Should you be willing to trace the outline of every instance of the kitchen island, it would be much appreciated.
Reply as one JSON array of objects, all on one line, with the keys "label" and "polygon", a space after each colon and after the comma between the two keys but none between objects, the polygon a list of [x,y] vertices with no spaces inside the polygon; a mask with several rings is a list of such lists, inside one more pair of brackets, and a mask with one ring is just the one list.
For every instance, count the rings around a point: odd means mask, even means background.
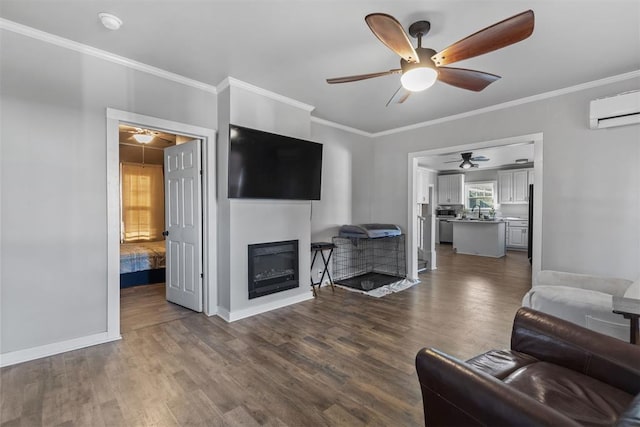
[{"label": "kitchen island", "polygon": [[505,251],[506,223],[501,220],[487,220],[465,219],[449,220],[453,225],[453,248],[456,253],[498,258],[505,255]]}]

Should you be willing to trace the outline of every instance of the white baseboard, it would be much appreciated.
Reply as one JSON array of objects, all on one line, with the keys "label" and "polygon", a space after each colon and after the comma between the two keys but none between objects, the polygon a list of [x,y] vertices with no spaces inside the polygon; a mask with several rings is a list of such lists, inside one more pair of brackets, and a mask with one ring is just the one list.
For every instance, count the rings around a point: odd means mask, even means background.
[{"label": "white baseboard", "polygon": [[105,343],[121,339],[120,336],[110,338],[107,332],[96,334],[64,341],[26,349],[0,354],[0,367],[4,367],[58,354],[91,346]]},{"label": "white baseboard", "polygon": [[269,311],[312,299],[314,295],[310,292],[303,294],[290,297],[280,300],[252,307],[231,312],[223,307],[218,307],[218,316],[228,322],[231,322]]}]

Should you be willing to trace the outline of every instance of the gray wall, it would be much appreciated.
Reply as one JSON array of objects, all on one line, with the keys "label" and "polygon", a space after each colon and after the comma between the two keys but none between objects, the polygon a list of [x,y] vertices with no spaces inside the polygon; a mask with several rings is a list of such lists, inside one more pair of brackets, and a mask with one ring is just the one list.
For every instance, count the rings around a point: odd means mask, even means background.
[{"label": "gray wall", "polygon": [[175,83],[95,58],[2,30],[2,48],[0,52],[0,178],[1,215],[0,289],[0,352],[5,353],[90,335],[106,331],[107,314],[107,282],[106,107],[113,108],[214,129],[217,124],[216,95]]},{"label": "gray wall", "polygon": [[[371,208],[370,199],[372,188],[371,176],[372,172],[371,165],[373,158],[373,141],[369,138],[312,121],[311,126],[311,139],[323,144],[322,200],[312,202],[311,237],[312,242],[331,242],[333,237],[338,235],[339,227],[345,224],[357,224],[371,222]],[[311,268],[312,276],[316,282],[321,278],[316,276],[318,271],[324,267],[319,254]],[[332,263],[329,270],[332,271]],[[325,281],[329,279],[325,275]]]},{"label": "gray wall", "polygon": [[374,184],[377,191],[373,193],[372,208],[375,222],[395,222],[406,228],[407,216],[407,153],[542,132],[544,136],[543,221],[542,268],[613,276],[634,279],[640,276],[640,223],[638,216],[640,208],[640,126],[636,125],[600,130],[589,130],[588,125],[589,100],[640,88],[640,83],[637,78],[453,121],[377,138],[374,159]]},{"label": "gray wall", "polygon": [[314,141],[323,143],[322,200],[312,202],[312,219],[311,223],[312,241],[331,241],[332,237],[337,235],[339,227],[344,224],[363,223],[370,222],[371,173],[371,165],[373,158],[373,144],[371,138],[358,135],[318,123],[312,122],[311,131],[311,136]]}]

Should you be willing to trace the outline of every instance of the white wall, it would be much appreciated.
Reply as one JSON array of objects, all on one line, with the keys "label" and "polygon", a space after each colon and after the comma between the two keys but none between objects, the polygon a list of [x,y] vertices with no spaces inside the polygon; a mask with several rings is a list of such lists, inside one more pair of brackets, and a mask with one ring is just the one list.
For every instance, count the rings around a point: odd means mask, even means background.
[{"label": "white wall", "polygon": [[497,181],[498,172],[495,168],[490,170],[478,170],[468,171],[464,172],[464,179],[465,183],[472,182],[493,181]]},{"label": "white wall", "polygon": [[640,161],[640,126],[629,126],[595,131],[588,128],[589,100],[640,88],[637,78],[462,119],[377,138],[374,156],[374,187],[372,211],[376,222],[392,222],[406,227],[408,204],[406,186],[408,153],[543,132],[544,136],[544,161],[542,260],[542,268],[615,276],[632,279],[640,277],[640,222],[636,216],[640,208],[640,171],[637,166]]},{"label": "white wall", "polygon": [[1,207],[1,312],[0,353],[7,353],[105,332],[107,324],[107,258],[106,107],[113,108],[209,128],[217,128],[216,98],[214,94],[139,72],[103,60],[2,30],[2,48],[0,52],[0,132]]}]

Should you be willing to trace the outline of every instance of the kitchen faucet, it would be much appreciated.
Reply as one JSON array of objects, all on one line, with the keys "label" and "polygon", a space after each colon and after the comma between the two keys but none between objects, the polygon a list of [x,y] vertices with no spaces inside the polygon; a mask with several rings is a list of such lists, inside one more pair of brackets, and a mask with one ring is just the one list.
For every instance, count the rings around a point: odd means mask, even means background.
[{"label": "kitchen faucet", "polygon": [[482,218],[481,217],[481,210],[479,205],[475,205],[475,207],[474,205],[471,211],[472,214],[474,210],[476,208],[478,208],[478,219]]}]

